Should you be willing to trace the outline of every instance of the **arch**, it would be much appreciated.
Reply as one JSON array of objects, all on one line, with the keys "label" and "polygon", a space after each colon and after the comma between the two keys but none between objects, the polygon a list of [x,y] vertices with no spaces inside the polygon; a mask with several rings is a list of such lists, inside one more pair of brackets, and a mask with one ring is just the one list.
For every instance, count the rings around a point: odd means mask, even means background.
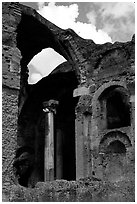
[{"label": "arch", "polygon": [[112,142],[118,141],[125,145],[125,148],[127,148],[131,146],[132,146],[131,142],[129,138],[126,133],[124,133],[120,131],[112,131],[104,135],[100,142],[99,147],[99,151],[104,153],[108,150],[107,149]]},{"label": "arch", "polygon": [[79,70],[75,65],[74,67],[74,62],[75,60],[74,55],[76,55],[75,49],[69,49],[71,46],[70,39],[74,36],[79,39],[79,37],[75,32],[70,29],[63,30],[47,20],[34,10],[35,9],[27,8],[26,6],[18,4],[17,6],[19,9],[21,13],[21,17],[17,25],[16,34],[16,41],[17,47],[21,53],[20,68],[21,68],[20,75],[20,83],[19,104],[19,111],[20,113],[23,106],[23,105],[27,99],[29,93],[28,88],[28,83],[29,71],[27,66],[30,61],[36,55],[42,51],[42,49],[51,48],[53,49],[59,54],[63,57],[71,64],[76,76],[78,81],[80,82],[81,76]]},{"label": "arch", "polygon": [[124,144],[120,141],[118,140],[114,140],[116,141],[111,142],[107,148],[107,153],[111,153],[114,154],[112,153],[123,154],[121,153],[125,154],[126,152],[126,148]]},{"label": "arch", "polygon": [[127,93],[123,87],[111,87],[105,90],[104,91],[99,98],[99,103],[101,107],[101,115],[102,113],[104,114],[104,118],[106,121],[106,127],[107,129],[111,129],[123,127],[130,126],[130,110],[129,99]]},{"label": "arch", "polygon": [[[17,159],[20,158],[20,152],[23,154],[27,147],[34,147],[34,156],[35,160],[32,161],[33,167],[31,168],[32,172],[29,171],[30,174],[27,174],[27,180],[25,180],[25,183],[21,183],[24,178],[22,178],[21,172],[19,175],[22,179],[22,180],[18,182],[24,186],[32,186],[38,181],[44,181],[44,157],[45,137],[45,133],[48,129],[47,117],[43,112],[43,107],[42,105],[44,101],[48,101],[53,98],[55,100],[59,101],[54,118],[54,147],[55,151],[54,164],[54,173],[55,179],[75,180],[75,130],[75,107],[77,103],[78,98],[73,98],[73,90],[77,87],[78,83],[75,73],[72,71],[71,67],[64,71],[65,66],[60,65],[48,76],[40,80],[37,84],[31,85],[31,92],[28,97],[24,104],[20,114],[18,117],[18,135],[19,141],[21,141],[19,149],[17,151]],[[28,159],[29,154],[25,155]],[[44,92],[42,91],[44,86]],[[22,145],[26,147],[22,148]]]},{"label": "arch", "polygon": [[130,126],[131,122],[130,117],[130,110],[129,97],[129,93],[127,88],[124,82],[120,82],[112,81],[111,82],[103,84],[95,93],[92,100],[92,108],[93,118],[96,118],[98,121],[98,125],[97,125],[100,130],[109,129],[113,129],[117,128]]},{"label": "arch", "polygon": [[92,100],[93,115],[94,117],[96,114],[97,106],[97,102],[99,98],[105,90],[111,87],[123,87],[125,90],[126,91],[128,92],[128,90],[125,82],[121,81],[110,81],[112,82],[105,83],[101,86],[100,86],[96,92],[95,92],[93,97]]}]

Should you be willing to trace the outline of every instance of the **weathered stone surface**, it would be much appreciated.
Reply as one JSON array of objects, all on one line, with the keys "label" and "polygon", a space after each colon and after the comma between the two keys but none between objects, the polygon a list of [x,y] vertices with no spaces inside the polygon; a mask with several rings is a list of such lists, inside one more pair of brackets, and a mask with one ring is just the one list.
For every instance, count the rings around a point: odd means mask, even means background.
[{"label": "weathered stone surface", "polygon": [[[73,31],[71,29],[63,30],[54,25],[45,19],[32,9],[21,5],[17,4],[18,10],[22,13],[22,17],[19,25],[17,31],[17,45],[20,50],[23,57],[25,63],[28,63],[32,58],[35,55],[43,49],[50,46],[63,56],[72,64],[73,68],[76,72],[77,76],[81,83],[85,83],[92,75],[94,70],[95,74],[98,69],[100,63],[102,63],[102,59],[104,62],[106,57],[107,61],[107,65],[112,64],[107,55],[111,53],[112,57],[110,58],[116,58],[119,65],[120,73],[122,69],[120,66],[124,67],[124,69],[129,68],[128,64],[134,60],[134,51],[132,52],[134,45],[134,37],[131,42],[123,43],[117,43],[112,44],[110,43],[106,43],[102,45],[97,45],[91,40],[86,40],[81,38]],[[119,64],[117,55],[120,55],[119,60],[125,60],[125,63]],[[14,10],[14,4],[11,4],[14,12],[16,13]],[[6,36],[6,32],[4,32],[4,37]],[[31,35],[33,31],[33,39]],[[56,40],[54,40],[54,36],[56,36]],[[14,18],[14,13],[12,13],[12,14]],[[122,54],[116,54],[116,52]],[[9,9],[10,11],[10,4]]]},{"label": "weathered stone surface", "polygon": [[[3,15],[2,40],[3,45],[2,56],[3,67],[2,71],[3,95],[3,136],[2,140],[3,144],[3,201],[23,201],[28,202],[41,201],[45,202],[50,201],[83,201],[106,202],[134,201],[134,165],[135,159],[134,151],[135,139],[134,134],[135,126],[134,122],[135,118],[134,114],[135,110],[134,98],[135,90],[135,37],[130,41],[125,43],[115,42],[114,44],[108,43],[101,45],[97,45],[91,40],[86,40],[79,37],[73,30],[69,29],[65,30],[61,29],[39,15],[34,9],[12,2],[3,2],[2,15]],[[63,158],[62,179],[73,180],[89,176],[90,178],[86,180],[72,181],[55,181],[47,183],[37,183],[44,180],[43,176],[44,164],[44,138],[47,132],[47,119],[43,114],[43,102],[52,99],[59,101],[57,112],[55,119],[55,134],[60,136],[63,143],[60,152]],[[50,46],[68,61],[60,65],[47,77],[44,78],[35,85],[28,85],[28,70],[27,66],[31,59],[43,49]],[[115,155],[107,155],[107,150],[114,150],[116,140],[126,146],[126,155],[117,157],[121,167],[117,166],[115,160]],[[119,119],[125,123],[113,123],[114,127],[107,125]],[[119,105],[122,111],[115,116],[115,112],[120,112],[115,98],[119,99]],[[114,179],[110,171],[115,169],[120,172],[115,174]],[[102,144],[106,152],[99,151]],[[129,141],[129,146],[126,145],[125,138]],[[13,163],[16,170],[14,175],[13,167]],[[124,173],[119,176],[121,169]],[[113,133],[117,136],[112,137]],[[23,186],[28,186],[28,188],[22,187]],[[124,118],[122,114],[126,114]],[[123,160],[119,160],[122,156]],[[115,107],[116,111],[112,110]]]},{"label": "weathered stone surface", "polygon": [[2,165],[3,181],[3,188],[8,188],[6,187],[14,183],[16,179],[13,171],[13,164],[16,151],[17,143],[17,117],[18,109],[17,105],[18,101],[18,90],[8,89],[10,88],[5,88],[3,89],[2,98],[2,131],[3,136],[2,139],[2,147],[3,151],[2,158],[3,159],[2,161],[3,167]]},{"label": "weathered stone surface", "polygon": [[84,95],[89,95],[89,89],[83,86],[84,87],[80,87],[74,90],[73,95],[73,97],[76,97]]},{"label": "weathered stone surface", "polygon": [[19,185],[13,185],[11,190],[7,191],[7,195],[3,194],[3,202],[6,198],[6,201],[15,202],[133,202],[135,201],[134,196],[134,182],[132,181],[125,181],[114,183],[105,182],[99,181],[95,181],[91,179],[83,179],[85,180],[80,180],[76,182],[72,181],[70,182],[64,180],[44,183],[37,183],[36,187],[32,189],[28,188],[25,188]]}]

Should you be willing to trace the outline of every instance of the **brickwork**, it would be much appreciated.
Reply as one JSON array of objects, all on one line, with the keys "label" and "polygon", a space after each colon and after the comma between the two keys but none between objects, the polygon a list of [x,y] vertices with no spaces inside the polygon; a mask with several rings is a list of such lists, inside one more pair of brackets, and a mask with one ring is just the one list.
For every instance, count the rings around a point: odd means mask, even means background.
[{"label": "brickwork", "polygon": [[[132,196],[127,199],[123,194],[115,190],[113,185],[111,193],[107,191],[110,182],[122,182],[118,184],[121,185],[128,180],[131,185],[130,191],[134,194],[134,151],[135,139],[134,135],[135,123],[134,125],[135,118],[134,114],[135,110],[134,98],[135,84],[135,39],[134,35],[131,41],[124,43],[117,42],[113,44],[107,43],[100,45],[95,44],[92,40],[86,40],[81,38],[71,29],[63,30],[53,24],[41,16],[33,9],[13,2],[9,3],[2,2],[3,25],[2,30],[2,58],[3,66],[2,70],[3,100],[3,124],[2,129],[3,136],[2,140],[3,144],[3,186],[4,198],[13,201],[103,201],[128,201],[134,200]],[[107,193],[106,198],[96,196],[91,189],[92,184],[89,179],[85,185],[82,179],[82,185],[79,181],[73,182],[74,192],[70,190],[71,182],[67,181],[67,191],[64,182],[61,191],[59,188],[52,190],[50,185],[41,183],[37,186],[37,182],[44,181],[44,141],[48,131],[47,120],[43,112],[43,102],[53,99],[59,102],[55,118],[55,151],[57,154],[55,157],[55,179],[78,180],[82,178],[88,178],[98,181],[104,190],[98,192],[102,193],[105,189]],[[28,68],[27,66],[31,59],[43,49],[49,47],[51,47],[65,58],[67,61],[55,69],[49,76],[44,78],[34,85],[28,85]],[[34,190],[30,190],[30,195],[34,191],[39,196],[31,200],[26,187],[36,187]],[[125,119],[122,113],[116,115],[114,110],[120,113],[115,96],[116,96],[125,115]],[[12,184],[18,183],[25,187],[15,185],[12,191],[8,187],[13,188]],[[52,184],[61,185],[58,181]],[[57,160],[60,167],[57,169]],[[96,190],[96,182],[93,185]],[[124,183],[125,189],[128,184]],[[109,183],[104,185],[104,181]],[[116,120],[121,122],[113,122]]]},{"label": "brickwork", "polygon": [[2,136],[3,134],[2,141],[2,147],[3,151],[2,158],[2,163],[3,183],[3,187],[6,188],[6,187],[11,185],[11,184],[15,183],[15,176],[13,172],[13,164],[15,156],[17,145],[17,123],[18,105],[17,107],[18,99],[18,90],[14,90],[6,88],[3,89],[2,100]]}]

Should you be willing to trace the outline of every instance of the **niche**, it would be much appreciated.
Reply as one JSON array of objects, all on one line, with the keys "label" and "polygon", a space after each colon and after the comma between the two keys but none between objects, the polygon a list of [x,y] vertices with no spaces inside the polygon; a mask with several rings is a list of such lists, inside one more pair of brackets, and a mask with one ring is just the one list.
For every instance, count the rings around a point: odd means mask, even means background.
[{"label": "niche", "polygon": [[114,86],[106,89],[101,95],[100,100],[99,98],[100,104],[100,110],[101,126],[99,126],[103,129],[112,129],[124,127],[130,126],[130,106],[128,96],[126,92],[123,87],[118,87]]},{"label": "niche", "polygon": [[124,144],[120,141],[118,140],[114,140],[116,141],[111,142],[107,148],[107,153],[114,154],[114,153],[117,154],[126,154],[126,148]]},{"label": "niche", "polygon": [[121,93],[120,93],[115,90],[114,90],[109,96],[106,101],[107,121],[107,128],[110,129],[116,128],[125,127],[130,125],[130,112],[128,104],[126,104],[126,103],[122,97]]}]

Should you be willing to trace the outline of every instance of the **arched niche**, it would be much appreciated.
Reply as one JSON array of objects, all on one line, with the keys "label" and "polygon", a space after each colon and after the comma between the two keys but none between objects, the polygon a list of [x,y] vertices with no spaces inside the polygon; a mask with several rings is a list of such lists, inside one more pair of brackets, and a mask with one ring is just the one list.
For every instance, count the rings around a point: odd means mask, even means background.
[{"label": "arched niche", "polygon": [[104,91],[99,98],[100,111],[102,116],[102,120],[106,120],[106,122],[104,123],[107,129],[111,129],[125,127],[130,126],[130,109],[129,98],[127,92],[123,87],[117,86],[113,86],[105,90]]},{"label": "arched niche", "polygon": [[112,129],[130,126],[131,123],[130,118],[130,110],[129,93],[124,83],[118,82],[111,82],[104,84],[96,91],[92,100],[93,114],[93,118],[98,118],[98,126],[100,130],[105,129]]},{"label": "arched niche", "polygon": [[130,168],[129,164],[129,158],[128,156],[130,151],[131,143],[131,142],[127,134],[120,131],[113,131],[104,135],[104,136],[100,142],[99,147],[99,153],[102,165],[103,178],[113,182],[119,181],[125,179],[125,178],[127,174],[127,169]]},{"label": "arched niche", "polygon": [[120,131],[113,131],[111,132],[110,132],[104,135],[104,136],[101,140],[99,146],[99,151],[102,153],[126,153],[127,149],[128,148],[132,146],[131,142],[129,138],[126,133],[124,133]]},{"label": "arched niche", "polygon": [[114,154],[112,153],[117,154],[125,154],[126,152],[126,148],[124,144],[120,141],[118,140],[114,140],[116,141],[111,142],[107,148],[107,153],[111,153]]}]

